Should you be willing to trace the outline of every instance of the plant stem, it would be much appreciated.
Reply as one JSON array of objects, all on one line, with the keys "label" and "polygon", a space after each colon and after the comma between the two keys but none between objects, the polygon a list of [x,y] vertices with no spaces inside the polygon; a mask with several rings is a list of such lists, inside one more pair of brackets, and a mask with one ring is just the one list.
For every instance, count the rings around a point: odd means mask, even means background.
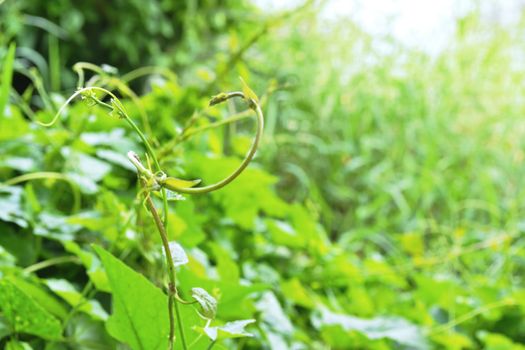
[{"label": "plant stem", "polygon": [[185,140],[198,133],[211,129],[216,128],[220,126],[247,118],[251,116],[252,110],[247,110],[236,114],[228,118],[189,130],[184,134],[181,135],[179,142]]},{"label": "plant stem", "polygon": [[62,323],[62,333],[63,335],[65,331],[69,322],[73,317],[80,307],[86,303],[88,298],[89,298],[88,295],[92,292],[94,285],[91,279],[90,279],[83,289],[81,293],[80,301],[76,304],[75,304],[67,315]]},{"label": "plant stem", "polygon": [[[168,203],[166,190],[162,187],[161,192],[163,203],[163,220],[161,220],[157,210],[151,198],[147,192],[145,194],[148,207],[151,212],[160,235],[165,252],[169,275],[168,295],[169,317],[170,322],[169,349],[172,350],[174,341],[174,322],[173,309],[175,309],[183,349],[187,350],[187,346],[179,308],[177,304],[177,300],[176,278],[172,255],[169,246],[167,229],[168,221]],[[158,171],[162,170],[152,147],[143,133],[129,116],[119,102],[115,107],[118,109],[120,116],[124,118],[132,128],[136,132],[143,143],[147,152],[151,157]],[[72,95],[65,102],[60,108],[51,121],[46,123],[37,121],[37,123],[43,126],[50,126],[54,124],[62,113],[67,105],[76,97],[88,91],[100,91],[114,99],[115,102],[120,100],[110,91],[100,87],[93,86],[80,88]],[[113,110],[114,106],[106,103],[97,98],[92,96],[92,100],[98,104],[107,108]],[[83,73],[79,73],[79,77],[83,78]],[[144,181],[142,186],[146,187]],[[79,72],[83,72],[80,67]]]},{"label": "plant stem", "polygon": [[32,273],[45,268],[60,264],[69,263],[80,264],[80,260],[78,257],[72,256],[61,256],[63,257],[50,258],[52,259],[45,260],[29,266],[24,269],[24,272],[28,273]]},{"label": "plant stem", "polygon": [[190,194],[201,194],[211,192],[219,189],[225,186],[231,182],[242,173],[254,157],[264,129],[264,120],[263,113],[258,102],[248,96],[245,96],[243,92],[230,92],[217,95],[210,102],[210,106],[223,102],[231,98],[236,97],[242,98],[247,102],[249,107],[255,111],[256,119],[256,133],[249,150],[242,162],[230,175],[220,181],[208,186],[202,187],[184,188],[186,187],[176,187],[170,188],[170,190],[181,193]]},{"label": "plant stem", "polygon": [[183,349],[187,349],[186,341],[181,318],[179,307],[175,299],[175,296],[177,292],[176,287],[176,275],[173,260],[169,246],[168,237],[164,225],[150,196],[146,192],[147,199],[146,199],[148,208],[153,217],[161,238],[166,257],[166,262],[168,266],[169,283],[168,288],[168,301],[170,325],[169,342],[169,350],[173,349],[174,333],[174,320],[173,309],[175,309],[176,316]]},{"label": "plant stem", "polygon": [[74,204],[72,208],[72,213],[76,213],[80,210],[81,202],[81,195],[80,191],[78,187],[68,176],[61,173],[51,172],[35,172],[21,175],[10,179],[0,184],[0,188],[5,185],[8,186],[16,185],[16,184],[24,182],[42,179],[44,180],[48,179],[61,180],[67,182],[71,188],[73,197]]}]

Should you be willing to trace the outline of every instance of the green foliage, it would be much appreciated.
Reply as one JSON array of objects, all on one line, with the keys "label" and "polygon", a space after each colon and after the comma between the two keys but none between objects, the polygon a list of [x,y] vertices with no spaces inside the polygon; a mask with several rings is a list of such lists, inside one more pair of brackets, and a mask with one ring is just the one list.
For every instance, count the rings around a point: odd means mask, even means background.
[{"label": "green foliage", "polygon": [[96,246],[95,250],[100,257],[107,273],[113,297],[113,312],[107,322],[108,332],[117,339],[130,345],[131,349],[166,349],[168,342],[168,328],[167,301],[162,292],[138,273],[128,267],[104,249]]},{"label": "green foliage", "polygon": [[0,281],[0,303],[4,317],[8,326],[13,333],[23,333],[32,334],[48,340],[56,340],[61,338],[61,329],[60,322],[14,284],[10,279],[5,278]]},{"label": "green foliage", "polygon": [[[434,57],[403,47],[391,39],[372,38],[349,21],[325,23],[317,19],[315,6],[276,15],[261,13],[241,1],[138,2],[132,3],[6,1],[0,4],[0,104],[5,112],[0,114],[0,349],[70,349],[167,348],[169,328],[167,307],[170,290],[165,251],[136,176],[137,169],[126,156],[130,150],[141,159],[149,185],[175,189],[201,188],[223,179],[237,169],[251,145],[253,111],[224,93],[209,98],[220,91],[238,90],[264,107],[265,133],[253,163],[229,185],[211,194],[197,195],[170,192],[166,210],[159,191],[148,192],[161,218],[166,214],[168,247],[174,261],[179,312],[188,348],[353,349],[522,349],[525,341],[523,188],[523,103],[522,24],[506,29],[483,22],[475,13],[458,20],[456,36],[448,49]],[[84,65],[82,82],[99,87],[76,92],[79,96],[60,109],[76,82],[70,65],[78,61],[107,62],[119,68]],[[131,124],[126,124],[126,115],[143,133],[157,157],[159,168]],[[120,75],[148,63],[159,63],[172,69],[146,67]],[[175,328],[175,349],[183,349],[180,330]],[[57,116],[51,129],[38,124]],[[238,82],[240,75],[252,88]]]}]

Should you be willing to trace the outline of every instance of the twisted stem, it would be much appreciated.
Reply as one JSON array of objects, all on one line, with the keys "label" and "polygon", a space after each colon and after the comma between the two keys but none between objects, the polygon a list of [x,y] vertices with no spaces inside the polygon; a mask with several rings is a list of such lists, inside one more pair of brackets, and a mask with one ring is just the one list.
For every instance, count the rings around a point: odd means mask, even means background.
[{"label": "twisted stem", "polygon": [[[170,326],[169,335],[169,350],[173,349],[174,337],[174,316],[173,311],[175,308],[175,312],[183,349],[187,349],[186,341],[178,304],[175,299],[177,294],[176,281],[176,274],[173,262],[173,258],[169,246],[167,232],[163,223],[150,196],[146,192],[145,194],[147,206],[153,217],[158,230],[160,234],[165,253],[169,279],[168,290],[168,306]],[[145,184],[143,181],[143,187]]]},{"label": "twisted stem", "polygon": [[231,183],[236,177],[240,175],[252,160],[258,147],[264,128],[264,116],[259,104],[256,100],[246,96],[243,92],[230,92],[230,93],[218,95],[220,97],[216,100],[212,99],[210,103],[212,105],[223,102],[231,98],[238,97],[243,98],[248,103],[249,107],[255,111],[257,124],[256,127],[256,133],[249,150],[245,157],[237,169],[232,172],[232,173],[222,180],[209,186],[201,187],[193,187],[189,188],[181,187],[174,187],[173,190],[181,193],[190,194],[201,194],[211,192],[219,189]]}]

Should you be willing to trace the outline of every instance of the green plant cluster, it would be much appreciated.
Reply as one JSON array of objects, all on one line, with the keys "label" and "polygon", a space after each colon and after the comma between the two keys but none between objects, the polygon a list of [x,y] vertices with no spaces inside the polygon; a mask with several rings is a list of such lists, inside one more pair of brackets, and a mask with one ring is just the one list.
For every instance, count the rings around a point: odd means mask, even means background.
[{"label": "green plant cluster", "polygon": [[[474,13],[458,21],[457,33],[451,45],[436,57],[402,46],[391,38],[371,37],[350,21],[326,23],[319,19],[316,3],[280,14],[264,14],[242,1],[135,2],[5,1],[0,6],[0,349],[168,349],[170,340],[170,281],[164,245],[148,200],[156,206],[165,223],[176,276],[178,305],[174,348],[213,349],[525,349],[524,224],[524,154],[525,68],[520,62],[524,26],[504,28],[485,23]],[[211,99],[224,105],[208,107],[211,94],[238,89],[240,74],[257,93],[265,116],[265,132],[253,163],[236,179],[218,191],[197,195],[166,191],[167,207],[161,191],[168,178],[178,189],[198,185],[182,179],[201,179],[203,187],[225,178],[240,165],[253,139],[253,113],[243,101],[226,100],[225,93]],[[76,92],[77,97],[61,107],[76,87],[99,87]],[[141,130],[152,150],[126,120],[127,116]],[[29,85],[19,85],[21,77],[28,77]],[[92,25],[104,33],[85,30]],[[144,62],[170,66],[143,66]],[[50,42],[43,47],[39,35]],[[42,126],[58,116],[54,125]],[[131,150],[138,158],[125,157]]]}]

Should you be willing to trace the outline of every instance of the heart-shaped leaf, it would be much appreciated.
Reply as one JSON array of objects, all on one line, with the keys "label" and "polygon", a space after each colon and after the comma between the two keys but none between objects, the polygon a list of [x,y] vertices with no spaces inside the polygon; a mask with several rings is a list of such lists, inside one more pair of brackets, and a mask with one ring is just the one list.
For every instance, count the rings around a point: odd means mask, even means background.
[{"label": "heart-shaped leaf", "polygon": [[95,246],[95,250],[100,257],[107,273],[113,297],[113,313],[107,322],[107,331],[118,340],[128,344],[132,349],[149,350],[161,349],[165,350],[168,346],[168,333],[169,329],[167,307],[167,298],[161,290],[156,287],[143,276],[126,265],[101,247]]}]

